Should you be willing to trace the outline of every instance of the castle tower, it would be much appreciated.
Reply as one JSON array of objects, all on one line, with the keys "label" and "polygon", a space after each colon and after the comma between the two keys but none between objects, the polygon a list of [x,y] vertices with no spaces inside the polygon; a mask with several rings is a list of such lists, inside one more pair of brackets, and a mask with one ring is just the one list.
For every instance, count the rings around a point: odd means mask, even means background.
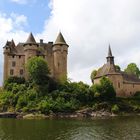
[{"label": "castle tower", "polygon": [[[26,64],[28,60],[28,59],[32,58],[32,57],[37,55],[37,51],[38,45],[36,42],[34,37],[32,33],[30,33],[28,38],[26,42],[25,42],[23,46],[24,46],[25,61],[25,66]],[[29,78],[28,77],[28,74],[25,68],[25,79]]]},{"label": "castle tower", "polygon": [[112,56],[112,53],[110,45],[109,44],[108,52],[108,56],[106,57],[107,59],[107,63],[115,65],[114,64],[114,56]]},{"label": "castle tower", "polygon": [[67,61],[68,47],[69,47],[64,38],[61,32],[60,32],[53,46],[53,50],[54,64],[54,78],[57,80],[65,80],[67,77]]},{"label": "castle tower", "polygon": [[11,42],[7,41],[5,46],[3,48],[4,52],[3,50],[4,58],[4,70],[3,73],[4,71],[3,78],[3,83],[8,77],[8,55],[10,52],[10,48]]},{"label": "castle tower", "polygon": [[38,45],[36,42],[34,37],[32,33],[30,33],[28,38],[26,42],[25,42],[23,46],[24,46],[25,59],[25,63],[27,63],[28,59],[34,56],[36,56]]}]

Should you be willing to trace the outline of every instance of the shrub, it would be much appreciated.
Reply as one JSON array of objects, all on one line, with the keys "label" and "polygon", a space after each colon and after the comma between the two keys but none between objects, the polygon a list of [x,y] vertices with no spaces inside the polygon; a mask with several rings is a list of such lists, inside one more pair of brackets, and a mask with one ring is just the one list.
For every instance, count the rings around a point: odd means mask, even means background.
[{"label": "shrub", "polygon": [[100,84],[97,84],[93,85],[93,89],[94,93],[99,93],[97,95],[99,96],[96,96],[101,98],[99,99],[106,100],[110,100],[115,99],[116,95],[116,93],[111,82],[108,78],[104,77],[102,77],[100,81]]},{"label": "shrub", "polygon": [[140,91],[137,91],[134,95],[134,97],[139,98],[140,98]]},{"label": "shrub", "polygon": [[48,83],[48,81],[49,69],[46,61],[41,57],[32,57],[34,58],[30,58],[26,65],[27,70],[29,74],[29,78],[35,83],[38,85],[43,85],[47,83]]},{"label": "shrub", "polygon": [[112,106],[111,111],[111,112],[115,113],[119,113],[119,109],[118,104],[117,106],[116,104]]},{"label": "shrub", "polygon": [[20,96],[18,99],[16,107],[18,109],[22,109],[22,108],[27,106],[28,102],[27,103],[27,98],[24,94],[24,96]]}]

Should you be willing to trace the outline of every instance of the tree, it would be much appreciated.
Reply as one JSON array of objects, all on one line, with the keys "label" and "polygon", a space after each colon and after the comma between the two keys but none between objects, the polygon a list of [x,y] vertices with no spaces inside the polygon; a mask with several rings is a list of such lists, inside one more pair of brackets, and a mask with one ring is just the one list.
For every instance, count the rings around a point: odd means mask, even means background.
[{"label": "tree", "polygon": [[124,71],[128,74],[134,75],[138,77],[140,76],[140,71],[136,64],[134,63],[130,63],[130,65],[129,63],[127,67]]},{"label": "tree", "polygon": [[26,78],[22,77],[12,76],[14,77],[9,77],[8,79],[4,81],[4,89],[11,91],[15,84],[16,85],[25,84],[25,79]]},{"label": "tree", "polygon": [[46,61],[41,57],[32,57],[34,58],[30,58],[27,63],[26,66],[29,76],[30,79],[36,84],[41,85],[46,83],[48,78],[49,73],[49,69]]},{"label": "tree", "polygon": [[102,77],[100,81],[100,84],[97,84],[93,85],[93,89],[95,93],[95,97],[97,94],[99,98],[100,97],[102,99],[108,100],[113,99],[116,97],[116,93],[114,89],[113,85],[109,79],[105,77]]},{"label": "tree", "polygon": [[115,65],[116,71],[121,71],[121,69],[119,65]]},{"label": "tree", "polygon": [[97,74],[97,70],[93,70],[90,76],[92,83],[94,83],[94,79]]}]

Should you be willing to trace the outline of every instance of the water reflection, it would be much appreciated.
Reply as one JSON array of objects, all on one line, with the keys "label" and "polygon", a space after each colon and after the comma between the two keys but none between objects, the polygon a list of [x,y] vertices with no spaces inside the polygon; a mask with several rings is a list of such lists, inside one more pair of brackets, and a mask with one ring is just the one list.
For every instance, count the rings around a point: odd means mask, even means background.
[{"label": "water reflection", "polygon": [[44,120],[25,120],[5,119],[0,119],[0,139],[3,140],[139,140],[140,138],[139,133],[140,135],[140,117],[115,117],[117,118],[103,119],[98,119],[90,120],[92,119],[74,120]]}]

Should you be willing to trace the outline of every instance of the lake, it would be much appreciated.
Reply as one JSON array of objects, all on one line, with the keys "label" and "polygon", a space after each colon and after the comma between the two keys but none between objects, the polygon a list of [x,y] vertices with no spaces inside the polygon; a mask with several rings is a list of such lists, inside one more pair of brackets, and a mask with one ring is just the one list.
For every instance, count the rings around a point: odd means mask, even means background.
[{"label": "lake", "polygon": [[138,116],[133,116],[129,117],[116,117],[105,119],[63,119],[43,120],[27,120],[7,119],[0,119],[0,140],[140,140],[140,117]]}]

